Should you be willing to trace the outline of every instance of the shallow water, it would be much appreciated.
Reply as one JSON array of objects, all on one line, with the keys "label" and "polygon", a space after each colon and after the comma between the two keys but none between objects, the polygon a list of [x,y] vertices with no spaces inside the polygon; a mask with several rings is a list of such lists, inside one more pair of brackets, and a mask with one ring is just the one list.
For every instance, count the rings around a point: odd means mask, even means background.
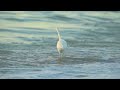
[{"label": "shallow water", "polygon": [[[0,78],[3,79],[60,79],[97,79],[95,78],[102,79],[100,78],[107,79],[120,79],[120,39],[119,41],[120,35],[120,12],[96,11],[39,11],[18,11],[20,12],[14,11],[0,11]],[[55,30],[56,26],[60,27],[60,32],[62,36],[67,42],[69,46],[68,47],[62,60],[58,60],[58,53],[56,47],[57,39],[58,41],[57,33]]]}]

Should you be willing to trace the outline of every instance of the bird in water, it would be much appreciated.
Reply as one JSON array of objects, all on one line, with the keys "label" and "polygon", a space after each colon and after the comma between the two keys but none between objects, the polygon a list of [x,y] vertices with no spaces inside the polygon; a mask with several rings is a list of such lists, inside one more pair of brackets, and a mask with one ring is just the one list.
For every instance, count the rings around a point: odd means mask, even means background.
[{"label": "bird in water", "polygon": [[59,56],[61,59],[63,55],[65,50],[67,47],[67,42],[61,37],[59,32],[58,29],[59,28],[56,28],[57,34],[58,32],[58,37],[57,48],[59,55]]}]

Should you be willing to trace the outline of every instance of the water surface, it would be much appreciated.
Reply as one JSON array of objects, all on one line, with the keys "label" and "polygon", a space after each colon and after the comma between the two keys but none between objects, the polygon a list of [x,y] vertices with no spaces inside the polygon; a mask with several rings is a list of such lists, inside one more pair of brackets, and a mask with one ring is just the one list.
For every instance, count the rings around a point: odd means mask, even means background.
[{"label": "water surface", "polygon": [[[39,11],[0,11],[0,78],[3,79],[60,79],[83,79],[90,78],[94,79],[98,78],[109,79],[120,79],[120,12],[96,11]],[[57,33],[55,30],[56,26],[60,27],[60,32],[62,36],[67,42],[70,45],[66,51],[65,56],[62,60],[58,60],[58,53],[56,47],[57,39],[58,41]]]}]

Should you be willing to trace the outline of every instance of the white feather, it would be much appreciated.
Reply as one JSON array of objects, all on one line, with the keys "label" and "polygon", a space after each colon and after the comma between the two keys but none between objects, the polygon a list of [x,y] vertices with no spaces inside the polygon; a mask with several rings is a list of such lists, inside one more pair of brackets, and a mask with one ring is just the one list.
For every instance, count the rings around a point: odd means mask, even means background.
[{"label": "white feather", "polygon": [[63,53],[67,47],[67,42],[63,39],[62,39],[58,30],[58,28],[55,30],[57,30],[59,41],[58,39],[57,45],[57,49],[59,53],[60,57],[62,52]]}]

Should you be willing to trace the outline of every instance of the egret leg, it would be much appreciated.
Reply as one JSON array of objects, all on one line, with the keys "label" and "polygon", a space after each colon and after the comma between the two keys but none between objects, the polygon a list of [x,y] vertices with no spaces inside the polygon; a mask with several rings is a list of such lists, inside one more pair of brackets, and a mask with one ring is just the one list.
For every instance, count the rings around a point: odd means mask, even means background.
[{"label": "egret leg", "polygon": [[62,58],[62,53],[60,51],[59,57]]},{"label": "egret leg", "polygon": [[60,51],[59,56],[59,60],[63,59],[62,58],[62,53]]},{"label": "egret leg", "polygon": [[62,57],[64,57],[64,52],[62,52]]},{"label": "egret leg", "polygon": [[62,58],[62,53],[60,53],[60,58]]},{"label": "egret leg", "polygon": [[60,51],[58,51],[59,53],[59,57],[61,57],[61,55]]}]

